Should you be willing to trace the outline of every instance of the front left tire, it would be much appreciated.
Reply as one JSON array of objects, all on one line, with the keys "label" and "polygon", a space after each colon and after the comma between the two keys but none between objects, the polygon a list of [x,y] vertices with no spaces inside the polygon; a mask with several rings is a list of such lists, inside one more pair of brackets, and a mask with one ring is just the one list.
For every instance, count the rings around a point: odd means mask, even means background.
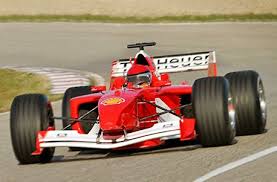
[{"label": "front left tire", "polygon": [[48,101],[47,97],[41,94],[27,94],[15,97],[12,104],[10,114],[10,128],[12,144],[13,150],[16,157],[20,164],[45,163],[51,161],[55,150],[55,148],[44,148],[41,155],[35,156],[31,155],[36,149],[36,137],[38,131],[46,130],[50,126],[54,127],[54,120],[52,119],[53,113],[52,107]]}]

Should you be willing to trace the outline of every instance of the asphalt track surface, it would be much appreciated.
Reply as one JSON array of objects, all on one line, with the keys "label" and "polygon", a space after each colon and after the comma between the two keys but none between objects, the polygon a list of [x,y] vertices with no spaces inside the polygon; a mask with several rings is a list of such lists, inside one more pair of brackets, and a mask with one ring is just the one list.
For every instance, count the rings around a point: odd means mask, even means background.
[{"label": "asphalt track surface", "polygon": [[[180,145],[174,145],[159,149],[140,152],[136,151],[118,152],[110,152],[88,151],[80,153],[76,152],[68,152],[66,148],[57,148],[53,162],[48,164],[18,165],[12,151],[9,130],[9,114],[0,114],[0,181],[146,181],[192,181],[205,174],[224,165],[263,150],[277,145],[277,85],[277,40],[277,23],[226,23],[151,25],[132,25],[76,23],[5,23],[0,25],[0,66],[14,65],[58,67],[76,69],[95,72],[108,79],[110,68],[111,60],[119,58],[128,58],[134,54],[136,50],[128,50],[124,47],[129,43],[144,41],[157,41],[157,47],[147,49],[150,54],[157,55],[181,53],[195,51],[216,50],[219,69],[219,74],[223,75],[231,71],[253,69],[260,73],[264,82],[268,106],[268,132],[261,135],[236,137],[238,142],[234,145],[222,147],[203,148],[199,145],[191,145],[191,143],[184,143]],[[277,181],[276,167],[277,157],[276,152],[211,178],[210,181]],[[185,73],[175,74],[171,77],[177,85],[182,80],[188,80],[192,83],[193,79],[205,75],[202,71],[195,73]],[[55,103],[55,114],[60,116],[60,103]]]}]

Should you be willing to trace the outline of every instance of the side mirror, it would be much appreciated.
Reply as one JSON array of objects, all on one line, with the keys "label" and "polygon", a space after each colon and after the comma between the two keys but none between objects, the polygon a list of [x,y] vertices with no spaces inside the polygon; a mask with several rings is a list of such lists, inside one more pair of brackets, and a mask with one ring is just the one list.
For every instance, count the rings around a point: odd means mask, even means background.
[{"label": "side mirror", "polygon": [[91,92],[95,93],[96,92],[106,91],[106,86],[104,85],[100,85],[102,86],[92,86],[91,88]]},{"label": "side mirror", "polygon": [[163,73],[159,76],[161,76],[161,80],[165,81],[169,81],[169,79],[170,79],[168,74],[167,73]]}]

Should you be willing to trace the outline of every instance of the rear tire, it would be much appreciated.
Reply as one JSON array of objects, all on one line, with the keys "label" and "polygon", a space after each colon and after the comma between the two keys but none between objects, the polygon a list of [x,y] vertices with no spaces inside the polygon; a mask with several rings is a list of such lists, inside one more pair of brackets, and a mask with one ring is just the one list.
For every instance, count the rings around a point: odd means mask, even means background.
[{"label": "rear tire", "polygon": [[[85,95],[93,93],[91,91],[91,87],[89,86],[81,86],[79,87],[74,87],[68,88],[64,94],[63,100],[62,103],[62,116],[68,118],[72,117],[71,116],[70,105],[70,99],[76,97]],[[63,128],[67,127],[71,122],[68,120],[62,120]],[[69,147],[69,150],[72,151],[77,151],[81,150],[81,148],[73,147]],[[85,123],[84,122],[83,126],[87,127],[87,124]],[[70,130],[73,128],[69,127],[66,129]]]},{"label": "rear tire", "polygon": [[48,162],[52,159],[55,149],[55,148],[44,148],[42,154],[38,156],[33,156],[30,154],[36,150],[36,137],[38,131],[46,130],[50,126],[54,127],[54,120],[52,119],[53,113],[52,108],[48,101],[47,97],[41,94],[27,94],[18,96],[14,99],[11,107],[10,118],[10,128],[12,144],[15,156],[20,163],[21,164],[44,163]]},{"label": "rear tire", "polygon": [[[91,94],[91,87],[89,86],[83,86],[79,87],[72,87],[67,89],[64,95],[62,103],[62,116],[65,117],[69,118],[71,117],[70,114],[71,114],[70,109],[70,99],[76,97],[84,95]],[[64,128],[70,124],[71,122],[68,120],[63,120],[63,126]],[[71,129],[71,127],[67,128],[70,129]]]},{"label": "rear tire", "polygon": [[193,107],[194,115],[196,119],[196,130],[198,134],[200,142],[204,146],[216,146],[227,145],[232,144],[235,136],[235,122],[234,111],[232,108],[232,99],[230,94],[228,81],[223,77],[209,77],[196,80],[193,85],[192,98],[192,103]]},{"label": "rear tire", "polygon": [[229,82],[231,91],[233,98],[236,111],[236,127],[237,135],[247,135],[263,133],[265,130],[267,116],[265,94],[262,81],[258,73],[250,70],[251,71],[246,71],[232,72],[225,75]]}]

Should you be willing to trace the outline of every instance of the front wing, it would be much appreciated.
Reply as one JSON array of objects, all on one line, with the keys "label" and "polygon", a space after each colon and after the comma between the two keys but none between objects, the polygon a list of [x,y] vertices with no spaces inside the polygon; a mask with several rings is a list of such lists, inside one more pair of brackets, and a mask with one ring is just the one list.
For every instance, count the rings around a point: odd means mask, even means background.
[{"label": "front wing", "polygon": [[190,140],[195,138],[194,127],[195,119],[189,118],[180,119],[176,116],[175,120],[164,122],[160,122],[156,123],[153,127],[126,134],[123,136],[115,140],[108,140],[103,138],[103,136],[98,134],[99,128],[99,124],[95,124],[91,131],[87,134],[80,134],[74,130],[62,130],[42,131],[38,132],[37,136],[36,147],[36,151],[33,152],[32,155],[40,155],[43,148],[54,147],[79,147],[83,148],[106,149],[113,149],[127,146],[149,140],[154,139],[166,140],[171,139],[179,138],[182,140]]}]

